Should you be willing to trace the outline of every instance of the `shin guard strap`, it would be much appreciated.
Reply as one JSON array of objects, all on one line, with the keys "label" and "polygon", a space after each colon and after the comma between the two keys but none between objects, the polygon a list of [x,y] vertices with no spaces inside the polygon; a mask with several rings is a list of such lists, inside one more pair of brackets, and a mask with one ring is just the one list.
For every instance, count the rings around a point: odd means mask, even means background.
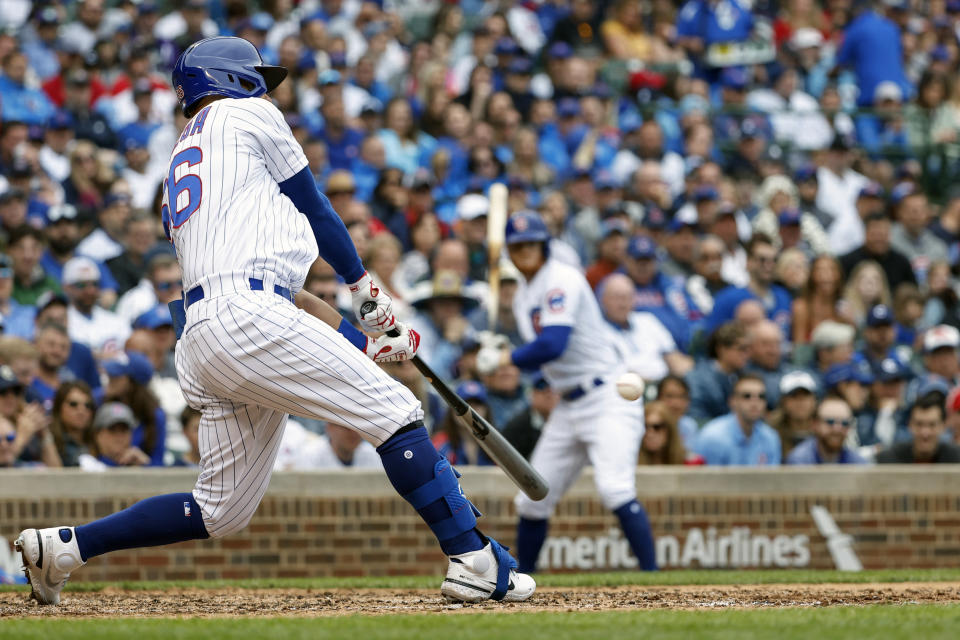
[{"label": "shin guard strap", "polygon": [[436,462],[434,469],[434,478],[403,496],[416,510],[420,510],[441,499],[445,501],[451,513],[450,518],[428,523],[438,540],[444,541],[471,530],[476,527],[477,519],[481,514],[463,494],[457,478],[461,475],[455,471],[447,460],[441,459]]}]

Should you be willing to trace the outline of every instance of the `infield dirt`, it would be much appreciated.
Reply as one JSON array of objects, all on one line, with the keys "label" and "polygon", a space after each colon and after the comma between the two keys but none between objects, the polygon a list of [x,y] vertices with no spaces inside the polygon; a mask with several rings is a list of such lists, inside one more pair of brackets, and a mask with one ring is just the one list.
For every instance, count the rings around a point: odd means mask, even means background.
[{"label": "infield dirt", "polygon": [[0,593],[0,619],[31,617],[55,618],[162,617],[332,616],[358,614],[373,615],[416,613],[465,613],[492,610],[508,612],[543,611],[598,611],[644,609],[745,609],[787,607],[815,607],[878,604],[960,603],[960,583],[953,582],[866,584],[794,584],[694,586],[548,587],[540,589],[530,601],[522,603],[485,603],[470,605],[449,604],[434,590],[390,589],[179,589],[144,591],[109,588],[96,592],[67,592],[58,607],[42,607],[29,600],[26,591]]}]

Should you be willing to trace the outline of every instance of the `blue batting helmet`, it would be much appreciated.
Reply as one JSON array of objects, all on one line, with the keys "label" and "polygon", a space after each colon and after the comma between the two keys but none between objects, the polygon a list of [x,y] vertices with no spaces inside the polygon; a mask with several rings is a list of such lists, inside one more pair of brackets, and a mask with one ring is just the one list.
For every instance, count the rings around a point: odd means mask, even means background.
[{"label": "blue batting helmet", "polygon": [[189,46],[179,57],[172,72],[172,83],[184,115],[192,117],[196,103],[202,98],[213,95],[240,98],[261,96],[277,87],[287,75],[287,69],[279,66],[265,65],[257,48],[249,41],[236,37],[211,37],[199,41]]},{"label": "blue batting helmet", "polygon": [[507,221],[505,235],[505,241],[507,245],[528,242],[548,242],[551,236],[543,220],[537,213],[530,211],[520,211],[511,216]]}]

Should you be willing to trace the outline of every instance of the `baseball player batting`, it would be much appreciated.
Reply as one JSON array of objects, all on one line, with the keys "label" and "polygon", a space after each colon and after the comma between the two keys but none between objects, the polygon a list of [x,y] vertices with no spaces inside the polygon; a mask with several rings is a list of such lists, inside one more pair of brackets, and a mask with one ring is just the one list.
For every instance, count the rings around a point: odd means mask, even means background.
[{"label": "baseball player batting", "polygon": [[[177,372],[188,403],[200,411],[200,475],[192,492],[151,497],[111,516],[83,525],[24,530],[16,541],[37,602],[56,605],[69,574],[94,557],[115,550],[229,535],[246,527],[266,490],[288,414],[332,421],[353,429],[376,447],[391,483],[432,529],[450,562],[440,592],[449,599],[474,602],[488,599],[518,601],[529,598],[537,587],[531,577],[515,572],[516,562],[505,548],[476,529],[478,512],[461,491],[455,470],[436,452],[421,421],[424,412],[415,397],[374,363],[413,356],[419,343],[418,335],[395,321],[390,298],[373,285],[341,220],[317,188],[303,153],[278,109],[266,97],[286,76],[286,68],[265,65],[253,44],[235,37],[214,37],[192,44],[178,59],[171,78],[184,113],[190,119],[173,150],[163,197],[162,218],[183,270],[185,327],[175,351]],[[396,328],[400,335],[370,340],[315,297],[299,290],[318,253],[349,283],[355,311],[364,330],[378,333]]]},{"label": "baseball player batting", "polygon": [[549,257],[550,233],[537,213],[520,211],[507,220],[505,240],[510,259],[523,276],[514,297],[513,308],[520,334],[528,343],[510,352],[494,346],[483,346],[477,357],[477,370],[487,374],[508,361],[525,370],[541,369],[550,386],[560,392],[561,401],[548,418],[530,459],[533,466],[544,478],[551,489],[544,500],[535,502],[521,493],[515,499],[518,514],[517,553],[520,571],[533,572],[547,533],[548,520],[554,508],[587,463],[593,465],[596,486],[604,505],[617,516],[627,539],[643,570],[656,570],[654,542],[647,515],[636,498],[635,471],[643,429],[643,408],[618,396],[614,383],[618,370],[625,368],[615,344],[618,339],[604,320],[598,303],[585,277],[574,268]]}]

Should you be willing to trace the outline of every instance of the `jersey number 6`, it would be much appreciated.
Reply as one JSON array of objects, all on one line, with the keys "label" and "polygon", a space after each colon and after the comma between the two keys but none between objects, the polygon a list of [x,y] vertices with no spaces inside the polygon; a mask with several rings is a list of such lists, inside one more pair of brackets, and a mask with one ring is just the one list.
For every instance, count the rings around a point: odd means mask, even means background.
[{"label": "jersey number 6", "polygon": [[[177,167],[186,162],[189,167],[197,166],[202,160],[202,150],[198,147],[190,147],[179,152],[172,159],[166,184],[171,221],[173,228],[180,228],[200,206],[202,199],[202,182],[199,176],[192,174],[183,175],[179,180],[174,180]],[[183,207],[178,208],[179,198],[185,191],[187,195],[187,201]]]}]

